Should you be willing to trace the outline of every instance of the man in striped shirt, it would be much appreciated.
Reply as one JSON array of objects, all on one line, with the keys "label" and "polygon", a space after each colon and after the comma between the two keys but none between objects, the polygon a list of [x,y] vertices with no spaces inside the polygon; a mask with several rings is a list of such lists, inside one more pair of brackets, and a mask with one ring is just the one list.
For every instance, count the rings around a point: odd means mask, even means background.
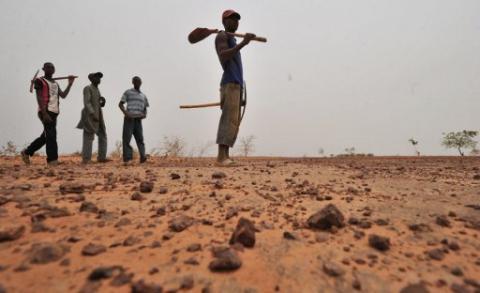
[{"label": "man in striped shirt", "polygon": [[[133,159],[133,151],[130,143],[132,135],[134,136],[140,156],[140,163],[146,162],[145,144],[144,143],[142,121],[147,115],[147,108],[149,105],[146,95],[139,90],[143,82],[140,77],[136,76],[131,79],[134,87],[126,91],[121,98],[119,106],[124,115],[124,119],[122,139],[123,151],[123,160],[126,165]],[[124,104],[127,103],[126,110]]]}]

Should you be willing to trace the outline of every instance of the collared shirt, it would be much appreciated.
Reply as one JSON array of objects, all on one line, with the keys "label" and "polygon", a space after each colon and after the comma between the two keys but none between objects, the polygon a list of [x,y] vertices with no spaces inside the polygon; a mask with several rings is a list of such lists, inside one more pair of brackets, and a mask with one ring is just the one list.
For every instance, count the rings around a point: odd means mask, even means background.
[{"label": "collared shirt", "polygon": [[146,108],[150,106],[149,105],[146,95],[140,91],[135,90],[137,89],[132,88],[124,92],[121,98],[121,102],[126,102],[127,104],[127,112],[134,115],[144,115],[146,112]]}]

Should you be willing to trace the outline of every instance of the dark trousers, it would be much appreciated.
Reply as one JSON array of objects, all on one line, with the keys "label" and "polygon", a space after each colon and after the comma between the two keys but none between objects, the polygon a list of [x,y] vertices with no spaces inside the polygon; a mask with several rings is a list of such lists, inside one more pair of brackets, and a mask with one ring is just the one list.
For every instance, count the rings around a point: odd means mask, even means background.
[{"label": "dark trousers", "polygon": [[47,162],[54,161],[58,159],[58,149],[56,137],[57,135],[56,128],[57,118],[58,114],[48,111],[47,111],[49,116],[51,117],[52,121],[51,123],[45,123],[42,119],[41,112],[38,113],[38,115],[43,124],[44,130],[41,135],[30,144],[24,152],[30,156],[33,156],[36,151],[37,151],[45,145],[46,145]]},{"label": "dark trousers", "polygon": [[143,135],[142,120],[139,118],[125,118],[124,119],[122,140],[123,150],[123,161],[126,162],[132,160],[133,156],[133,150],[130,144],[131,139],[133,134],[135,139],[138,149],[140,155],[140,159],[144,159],[146,155],[145,152],[145,148]]}]

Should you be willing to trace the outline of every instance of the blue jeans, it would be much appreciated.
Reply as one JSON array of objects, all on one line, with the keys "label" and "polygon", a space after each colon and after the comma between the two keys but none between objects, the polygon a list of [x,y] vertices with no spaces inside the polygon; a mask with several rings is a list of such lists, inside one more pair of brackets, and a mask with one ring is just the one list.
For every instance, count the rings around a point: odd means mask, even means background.
[{"label": "blue jeans", "polygon": [[133,150],[130,144],[131,139],[133,134],[135,139],[138,149],[140,156],[140,161],[146,158],[144,140],[143,136],[142,119],[138,118],[125,118],[124,119],[122,140],[123,148],[123,161],[127,162],[133,159]]}]

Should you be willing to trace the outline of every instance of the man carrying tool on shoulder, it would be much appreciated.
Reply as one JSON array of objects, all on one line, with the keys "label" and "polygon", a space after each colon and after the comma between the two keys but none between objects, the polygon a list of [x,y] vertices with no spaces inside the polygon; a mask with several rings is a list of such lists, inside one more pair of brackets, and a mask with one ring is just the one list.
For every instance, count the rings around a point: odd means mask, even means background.
[{"label": "man carrying tool on shoulder", "polygon": [[57,117],[59,114],[59,97],[66,98],[74,82],[75,76],[68,76],[68,85],[64,92],[53,78],[53,74],[55,73],[55,67],[50,61],[43,64],[44,77],[37,78],[33,81],[36,92],[37,101],[39,106],[38,113],[39,118],[43,125],[44,130],[40,136],[36,139],[25,149],[21,153],[21,157],[25,164],[30,164],[30,157],[43,146],[46,145],[47,161],[48,165],[58,165],[58,152],[56,127]]},{"label": "man carrying tool on shoulder", "polygon": [[222,15],[222,21],[225,31],[219,32],[215,40],[216,51],[223,69],[223,73],[221,81],[220,95],[222,112],[219,124],[217,136],[218,151],[217,162],[221,165],[227,166],[236,164],[230,158],[228,149],[233,147],[238,134],[240,123],[241,98],[244,84],[242,62],[240,52],[241,49],[250,43],[256,36],[255,34],[247,33],[241,42],[237,45],[235,37],[227,33],[235,33],[239,26],[240,14],[232,10],[225,10]]}]

